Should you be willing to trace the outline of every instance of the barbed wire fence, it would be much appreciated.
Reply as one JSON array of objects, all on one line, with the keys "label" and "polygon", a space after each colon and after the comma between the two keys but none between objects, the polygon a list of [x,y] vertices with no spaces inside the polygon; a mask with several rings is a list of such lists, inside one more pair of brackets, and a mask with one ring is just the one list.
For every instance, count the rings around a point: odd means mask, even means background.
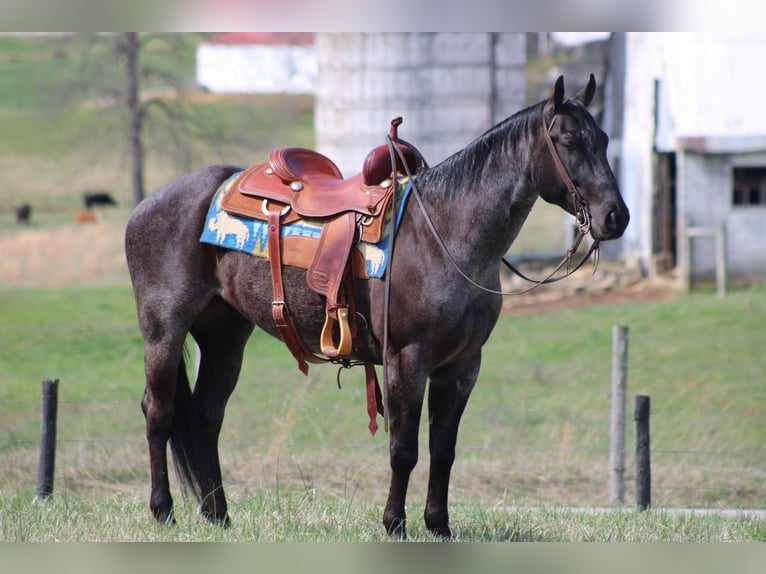
[{"label": "barbed wire fence", "polygon": [[[614,411],[607,409],[556,409],[515,408],[500,406],[468,408],[460,431],[469,437],[458,442],[459,455],[475,459],[484,457],[516,459],[542,461],[544,469],[550,469],[551,461],[565,461],[564,467],[571,466],[573,459],[580,457],[586,465],[600,464],[599,470],[590,470],[584,480],[590,481],[600,474],[600,484],[588,487],[604,491],[601,499],[616,504],[624,502],[625,484],[622,497],[616,495],[612,483],[615,466],[622,472],[622,479],[635,479],[640,470],[626,468],[625,460],[635,463],[636,450],[623,439],[614,440]],[[730,506],[766,508],[766,450],[758,448],[717,447],[689,442],[685,448],[651,448],[650,464],[657,468],[671,466],[684,468],[670,479],[660,473],[649,477],[647,484],[660,500],[682,500],[691,505],[717,505],[720,498]],[[49,496],[53,491],[53,463],[48,474],[44,467],[56,449],[127,449],[144,454],[143,420],[136,401],[68,400],[59,398],[55,402],[59,421],[74,420],[78,417],[115,417],[117,412],[131,421],[129,436],[73,436],[70,431],[51,437],[44,428],[51,423],[51,413],[45,413],[39,401],[0,401],[0,420],[10,423],[12,430],[0,439],[0,459],[16,451],[38,452],[37,496]],[[227,451],[307,452],[320,453],[332,461],[345,452],[370,453],[380,459],[383,468],[387,461],[388,439],[372,441],[356,437],[313,441],[287,435],[276,441],[273,436],[247,439],[242,432],[222,436],[221,449]],[[744,428],[755,425],[766,430],[766,412],[757,406],[752,412],[723,412],[707,411],[687,412],[651,411],[651,428],[670,429],[688,427]],[[517,437],[537,436],[527,429],[538,426],[541,419],[558,421],[575,433],[598,434],[604,437],[597,445],[535,439],[525,442]],[[251,425],[268,424],[285,405],[277,402],[251,403],[242,402],[235,405]],[[330,413],[306,401],[295,405],[296,410],[307,417],[357,417],[360,411],[356,405],[337,404]],[[505,445],[497,440],[481,440],[482,432],[500,420],[513,422],[514,440]],[[528,487],[524,479],[503,474],[504,486],[510,489]],[[615,446],[606,444],[609,437],[611,443],[622,444],[626,455],[621,466],[612,459]],[[70,474],[69,480],[92,479],[98,472],[81,469]],[[651,505],[654,497],[640,499],[636,482],[636,506],[645,508]],[[31,432],[30,419],[37,419],[42,426],[39,437]],[[633,421],[623,413],[623,428],[629,436]],[[572,487],[571,480],[549,481],[549,486]],[[544,471],[526,467],[519,474],[541,475]],[[692,474],[695,480],[684,480]],[[621,370],[613,365],[613,373]],[[573,482],[584,479],[578,475]]]},{"label": "barbed wire fence", "polygon": [[[674,449],[653,449],[651,453],[652,464],[656,466],[664,460],[694,468],[696,459],[704,462],[704,467],[719,467],[722,476],[731,478],[731,459],[745,460],[747,465],[762,476],[766,473],[766,450],[713,450],[702,448]],[[220,444],[222,449],[248,448],[265,450],[278,449],[283,452],[294,450],[309,450],[330,453],[372,451],[383,460],[387,458],[388,441],[304,442],[287,441],[275,442],[259,440],[223,440]],[[487,446],[482,444],[459,442],[458,449],[461,454],[469,453],[473,456],[506,456],[532,453],[556,459],[563,455],[582,454],[603,458],[603,490],[608,488],[608,448],[568,447],[532,444],[507,446]],[[766,508],[766,487],[759,488],[732,486],[728,480],[716,481],[713,475],[711,481],[703,486],[675,483],[651,482],[652,493],[665,491],[690,493],[685,498],[697,499],[694,493],[720,493],[723,498],[756,500],[756,507]],[[145,446],[143,436],[122,439],[86,437],[58,439],[55,444],[59,447],[135,447],[143,453]],[[74,407],[78,414],[102,411],[105,405],[127,411],[136,411],[136,402],[61,401],[59,418],[71,418],[69,408]],[[0,453],[15,449],[39,450],[50,453],[44,445],[52,442],[30,437],[0,439]],[[722,419],[729,419],[728,423],[736,425],[748,416],[739,414],[691,413],[692,417],[720,424]],[[658,426],[673,426],[673,416],[665,417],[661,414],[652,413],[652,424]],[[345,415],[342,409],[335,409],[332,416],[358,416],[359,408],[347,406]],[[521,417],[540,414],[540,410],[522,411],[505,410],[505,414],[515,414]],[[43,479],[44,490],[38,492],[52,493],[53,481]],[[573,411],[565,414],[574,420],[591,413]],[[478,409],[474,414],[479,417],[488,413],[497,414],[497,410]],[[608,411],[598,413],[605,429],[608,424]],[[12,405],[0,401],[0,412]],[[467,416],[463,425],[477,424]],[[264,411],[269,407],[260,404],[252,406]],[[545,415],[558,415],[563,413],[548,410]],[[318,410],[311,407],[299,407],[300,410]],[[29,476],[29,487],[34,483],[34,476]]]}]

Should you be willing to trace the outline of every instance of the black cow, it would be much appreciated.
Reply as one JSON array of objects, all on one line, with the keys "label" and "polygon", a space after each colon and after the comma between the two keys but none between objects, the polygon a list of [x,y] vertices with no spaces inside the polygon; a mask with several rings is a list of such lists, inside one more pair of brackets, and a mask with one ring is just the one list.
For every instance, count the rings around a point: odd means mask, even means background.
[{"label": "black cow", "polygon": [[109,205],[116,206],[117,203],[108,192],[95,191],[97,192],[86,192],[83,194],[84,208],[89,209],[94,206],[99,205]]},{"label": "black cow", "polygon": [[32,209],[31,205],[25,203],[20,205],[15,208],[16,217],[16,221],[19,223],[29,224],[31,215]]}]

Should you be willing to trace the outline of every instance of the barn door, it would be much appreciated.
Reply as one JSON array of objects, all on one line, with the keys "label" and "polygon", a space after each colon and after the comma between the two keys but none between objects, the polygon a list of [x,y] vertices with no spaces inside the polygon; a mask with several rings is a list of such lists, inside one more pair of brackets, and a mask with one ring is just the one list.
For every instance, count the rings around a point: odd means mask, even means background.
[{"label": "barn door", "polygon": [[655,167],[654,171],[655,179],[653,202],[652,273],[657,274],[667,273],[676,267],[677,261],[676,212],[676,160],[675,153],[655,153],[654,157]]}]

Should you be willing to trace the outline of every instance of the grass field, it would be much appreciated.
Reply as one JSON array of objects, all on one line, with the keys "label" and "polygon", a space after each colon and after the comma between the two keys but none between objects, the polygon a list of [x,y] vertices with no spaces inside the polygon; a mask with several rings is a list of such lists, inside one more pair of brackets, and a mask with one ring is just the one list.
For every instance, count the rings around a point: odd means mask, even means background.
[{"label": "grass field", "polygon": [[[763,335],[758,325],[765,319],[764,288],[735,291],[723,303],[707,292],[671,302],[583,308],[555,314],[503,317],[486,348],[483,372],[462,424],[452,490],[453,506],[466,539],[533,538],[532,531],[491,533],[511,509],[543,506],[545,518],[567,506],[608,506],[607,490],[610,330],[614,323],[630,326],[629,395],[640,393],[652,396],[653,504],[657,514],[667,507],[766,508],[764,434]],[[59,433],[55,499],[63,498],[58,504],[97,519],[100,505],[124,505],[141,525],[138,532],[114,532],[106,538],[125,539],[186,536],[184,529],[168,535],[153,529],[146,505],[148,473],[139,401],[142,388],[141,342],[136,329],[130,289],[117,287],[5,291],[0,298],[0,422],[0,489],[5,520],[30,503],[36,476],[40,381],[44,377],[60,377]],[[374,439],[367,434],[362,380],[358,371],[343,373],[338,391],[333,368],[313,367],[308,377],[302,377],[279,342],[256,333],[249,345],[241,380],[228,409],[221,446],[226,486],[239,521],[272,523],[274,509],[261,516],[256,508],[285,505],[277,522],[290,529],[288,516],[295,516],[297,533],[258,526],[264,540],[318,535],[309,524],[316,519],[337,530],[338,540],[375,534],[388,480],[387,436],[381,432]],[[734,539],[763,539],[758,521],[726,519],[712,527],[694,519],[702,533],[688,534],[693,540],[713,536],[710,528],[744,528]],[[413,528],[419,529],[427,466],[423,460],[414,474],[409,499]],[[609,539],[616,534],[598,533],[592,523],[606,518],[589,517],[576,521],[571,539]],[[626,539],[655,539],[631,529],[649,518],[631,517]],[[237,536],[210,533],[189,515],[197,536]],[[632,455],[628,454],[628,502],[632,499]],[[558,531],[550,539],[570,539]],[[44,528],[30,537],[49,536]],[[629,424],[628,450],[633,441]]]},{"label": "grass field", "polygon": [[[88,38],[41,40],[0,37],[0,123],[0,172],[3,176],[0,213],[0,477],[0,540],[377,540],[388,481],[387,435],[368,436],[362,374],[355,370],[341,373],[339,391],[333,367],[316,367],[304,378],[281,343],[258,333],[250,341],[239,385],[228,408],[221,441],[225,486],[232,502],[233,528],[225,531],[206,526],[173,480],[180,521],[176,530],[158,529],[148,511],[148,464],[139,402],[143,388],[142,348],[122,250],[122,234],[129,212],[124,152],[115,130],[120,117],[88,87],[75,98],[63,97],[80,75],[86,46],[94,67],[105,47]],[[601,306],[502,318],[486,347],[481,377],[463,420],[451,490],[453,528],[460,540],[766,540],[763,522],[745,517],[683,517],[663,512],[668,508],[766,508],[766,388],[763,384],[766,307],[766,287],[735,289],[722,302],[705,290],[667,302]],[[313,145],[311,99],[299,97],[217,97],[188,93],[188,105],[214,132],[235,134],[223,145],[200,137],[183,163],[161,152],[163,137],[152,135],[147,180],[149,190],[198,163],[247,163],[267,149],[281,145]],[[608,506],[607,487],[611,329],[617,323],[630,328],[628,393],[652,396],[653,509],[650,513],[583,514],[569,507]],[[54,498],[48,503],[33,503],[39,440],[40,381],[46,377],[60,378],[59,421]],[[72,223],[84,189],[112,190],[122,204],[90,227]],[[421,522],[428,454],[423,450],[409,494],[410,529],[415,539],[428,539]],[[191,43],[174,44],[181,84],[191,82]],[[33,225],[20,230],[9,208],[22,201],[33,203]],[[166,42],[156,41],[147,55],[150,62],[171,61]],[[632,495],[632,456],[627,455],[628,508]],[[628,422],[627,448],[632,446],[632,425]],[[539,236],[543,219],[530,222]],[[104,77],[118,72],[106,66]]]},{"label": "grass field", "polygon": [[[118,101],[124,72],[115,51],[116,36],[77,36],[48,38],[0,37],[0,124],[0,173],[4,174],[0,198],[0,226],[12,222],[11,207],[24,201],[33,205],[33,224],[72,223],[75,210],[82,206],[81,194],[84,190],[103,189],[110,191],[121,203],[130,204],[125,134],[126,113]],[[221,162],[249,164],[259,160],[268,150],[282,145],[313,146],[313,99],[306,96],[218,96],[194,90],[195,46],[201,35],[189,34],[145,35],[140,57],[142,69],[153,70],[142,79],[143,98],[161,102],[150,107],[145,121],[146,189],[151,191],[173,177],[208,164]],[[185,117],[186,133],[178,133],[157,110],[168,109]]]}]

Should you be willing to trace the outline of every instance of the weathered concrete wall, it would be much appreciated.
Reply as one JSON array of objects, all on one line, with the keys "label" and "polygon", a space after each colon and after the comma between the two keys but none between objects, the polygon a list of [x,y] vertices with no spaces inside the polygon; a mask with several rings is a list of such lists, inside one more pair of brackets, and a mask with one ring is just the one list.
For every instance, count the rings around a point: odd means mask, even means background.
[{"label": "weathered concrete wall", "polygon": [[366,153],[374,146],[384,143],[391,118],[398,116],[405,118],[399,135],[418,147],[431,165],[435,164],[462,148],[488,128],[523,107],[525,90],[525,35],[521,33],[340,33],[316,35],[319,64],[315,118],[317,149],[334,159],[346,176],[359,171]]},{"label": "weathered concrete wall", "polygon": [[[766,154],[733,155],[727,154],[703,154],[686,152],[679,155],[679,177],[681,208],[686,226],[716,228],[721,225],[725,226],[727,246],[727,274],[733,278],[766,277],[766,208],[759,206],[733,206],[732,201],[732,174],[734,166],[747,165],[766,165]],[[714,240],[709,238],[697,238],[692,241],[691,258],[691,269],[694,278],[714,278],[716,261]]]}]

